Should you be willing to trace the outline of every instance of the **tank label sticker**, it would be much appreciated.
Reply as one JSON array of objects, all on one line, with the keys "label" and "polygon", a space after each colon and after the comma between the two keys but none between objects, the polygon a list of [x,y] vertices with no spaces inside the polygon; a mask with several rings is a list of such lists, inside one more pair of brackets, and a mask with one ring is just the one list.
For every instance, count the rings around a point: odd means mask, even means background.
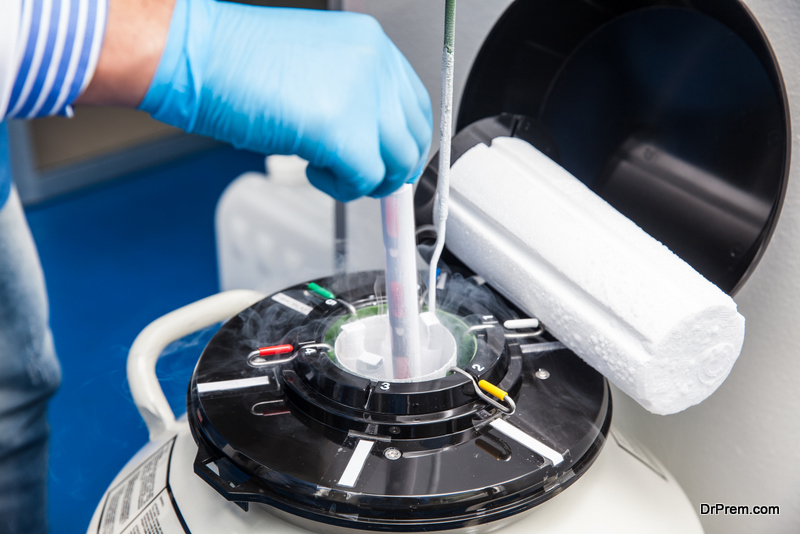
[{"label": "tank label sticker", "polygon": [[156,497],[137,517],[135,521],[122,532],[122,534],[185,534],[185,531],[173,507],[167,489],[160,492]]},{"label": "tank label sticker", "polygon": [[168,481],[169,464],[174,444],[174,438],[159,448],[118,484],[108,491],[98,526],[98,534],[147,534],[152,533],[181,534],[185,532],[169,494]]},{"label": "tank label sticker", "polygon": [[270,298],[275,301],[295,311],[304,315],[308,315],[312,311],[312,307],[297,300],[289,296],[284,293],[277,293]]}]

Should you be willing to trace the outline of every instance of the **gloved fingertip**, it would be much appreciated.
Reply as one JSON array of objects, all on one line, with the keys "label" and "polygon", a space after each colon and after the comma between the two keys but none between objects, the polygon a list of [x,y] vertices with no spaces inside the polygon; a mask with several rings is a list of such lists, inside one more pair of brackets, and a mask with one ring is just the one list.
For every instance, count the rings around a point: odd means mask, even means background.
[{"label": "gloved fingertip", "polygon": [[387,176],[388,177],[377,186],[368,196],[375,198],[382,198],[392,193],[401,187],[406,181],[406,174],[401,175]]},{"label": "gloved fingertip", "polygon": [[430,100],[426,98],[422,102],[422,107],[421,105],[423,116],[424,116],[432,133],[433,123],[433,117],[432,106]]},{"label": "gloved fingertip", "polygon": [[369,198],[378,199],[383,198],[389,195],[394,192],[397,188],[389,190],[385,189],[377,190],[367,195]]},{"label": "gloved fingertip", "polygon": [[407,78],[415,95],[420,108],[431,128],[433,124],[432,104],[430,96],[425,86],[407,59],[399,51],[401,58],[401,62]]},{"label": "gloved fingertip", "polygon": [[306,169],[306,175],[309,182],[314,187],[337,200],[339,200],[335,186],[335,180],[332,174],[325,169],[320,168],[308,165]]},{"label": "gloved fingertip", "polygon": [[310,183],[316,188],[335,199],[341,202],[348,202],[373,193],[376,187],[372,181],[361,179],[352,184],[348,184],[328,169],[309,165],[306,169],[306,175]]},{"label": "gloved fingertip", "polygon": [[427,150],[420,158],[419,164],[406,181],[405,183],[415,183],[419,180],[425,169],[427,165]]}]

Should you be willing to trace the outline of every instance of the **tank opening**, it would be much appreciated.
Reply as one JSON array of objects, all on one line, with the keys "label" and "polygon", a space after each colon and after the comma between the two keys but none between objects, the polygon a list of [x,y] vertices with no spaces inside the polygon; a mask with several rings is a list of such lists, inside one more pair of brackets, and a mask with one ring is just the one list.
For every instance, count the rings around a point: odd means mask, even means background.
[{"label": "tank opening", "polygon": [[422,367],[418,375],[403,379],[395,378],[392,363],[391,340],[386,306],[384,302],[357,308],[356,321],[348,316],[335,322],[325,335],[325,342],[335,347],[328,355],[339,367],[355,375],[378,381],[401,382],[418,382],[442,378],[447,375],[450,367],[457,366],[463,368],[474,358],[477,350],[477,340],[465,321],[456,315],[443,310],[437,311],[437,318],[427,311],[420,313],[420,344]]},{"label": "tank opening", "polygon": [[735,293],[752,271],[766,247],[777,220],[788,178],[790,136],[787,97],[780,71],[768,41],[751,12],[738,0],[541,1],[519,0],[513,3],[492,30],[474,63],[462,97],[458,123],[459,131],[483,118],[508,113],[530,117],[552,140],[560,164],[726,292]]}]

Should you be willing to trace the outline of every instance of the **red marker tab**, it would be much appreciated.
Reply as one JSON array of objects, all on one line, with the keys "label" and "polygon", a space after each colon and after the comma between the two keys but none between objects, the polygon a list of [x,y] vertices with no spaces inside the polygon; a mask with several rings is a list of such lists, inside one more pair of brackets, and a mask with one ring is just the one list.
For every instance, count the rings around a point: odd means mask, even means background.
[{"label": "red marker tab", "polygon": [[263,357],[268,356],[290,353],[295,350],[294,346],[290,344],[284,344],[282,345],[278,345],[266,347],[262,347],[258,349],[259,353],[259,356]]}]

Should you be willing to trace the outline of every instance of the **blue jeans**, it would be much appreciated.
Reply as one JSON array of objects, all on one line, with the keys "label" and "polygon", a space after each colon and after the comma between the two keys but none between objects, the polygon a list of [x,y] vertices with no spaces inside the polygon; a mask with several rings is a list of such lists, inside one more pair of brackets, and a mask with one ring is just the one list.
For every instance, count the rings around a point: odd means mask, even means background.
[{"label": "blue jeans", "polygon": [[[46,417],[46,403],[58,386],[61,375],[48,322],[48,305],[43,275],[37,252],[16,191],[12,190],[7,202],[0,209],[0,534],[46,533],[47,529],[46,495],[48,428]],[[4,156],[0,153],[0,165],[5,165]]]}]

